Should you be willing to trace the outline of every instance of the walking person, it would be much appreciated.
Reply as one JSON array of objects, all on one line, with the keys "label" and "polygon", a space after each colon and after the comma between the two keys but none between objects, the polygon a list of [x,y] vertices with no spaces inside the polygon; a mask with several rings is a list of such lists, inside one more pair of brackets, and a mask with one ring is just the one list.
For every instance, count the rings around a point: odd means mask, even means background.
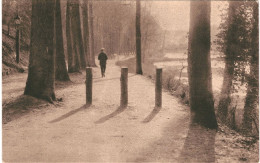
[{"label": "walking person", "polygon": [[101,73],[102,77],[105,77],[106,63],[106,62],[108,58],[106,54],[105,52],[104,54],[104,48],[101,48],[101,51],[98,57],[99,62],[100,60]]}]

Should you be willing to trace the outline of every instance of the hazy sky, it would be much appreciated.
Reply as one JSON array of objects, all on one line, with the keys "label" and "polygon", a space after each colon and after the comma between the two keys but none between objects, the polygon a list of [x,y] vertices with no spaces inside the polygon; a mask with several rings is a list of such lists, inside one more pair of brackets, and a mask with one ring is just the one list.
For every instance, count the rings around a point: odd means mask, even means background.
[{"label": "hazy sky", "polygon": [[[161,26],[166,29],[171,30],[184,30],[188,31],[189,25],[189,20],[190,6],[189,8],[190,2],[188,1],[171,1],[167,0],[169,1],[148,1],[148,3],[152,3],[151,12],[152,15],[158,20],[159,20]],[[212,1],[211,6],[211,21],[212,25],[218,25],[220,22],[220,12],[218,8],[218,6],[222,8],[226,6],[228,2],[218,1]]]}]

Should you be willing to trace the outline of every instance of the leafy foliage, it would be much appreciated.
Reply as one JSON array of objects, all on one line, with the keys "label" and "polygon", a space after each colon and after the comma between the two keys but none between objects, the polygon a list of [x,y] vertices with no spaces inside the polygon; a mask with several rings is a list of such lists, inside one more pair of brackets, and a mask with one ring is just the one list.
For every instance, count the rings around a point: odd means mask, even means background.
[{"label": "leafy foliage", "polygon": [[[234,65],[234,70],[233,91],[235,92],[246,82],[250,72],[250,60],[252,55],[251,44],[252,39],[251,35],[252,31],[253,18],[252,14],[253,10],[253,2],[239,1],[234,5],[236,5],[236,10],[233,15],[225,14],[229,11],[222,11],[222,22],[219,28],[220,32],[218,33],[216,42],[218,46],[218,50],[224,53],[226,60],[232,60]],[[229,48],[226,46],[230,46]]]}]

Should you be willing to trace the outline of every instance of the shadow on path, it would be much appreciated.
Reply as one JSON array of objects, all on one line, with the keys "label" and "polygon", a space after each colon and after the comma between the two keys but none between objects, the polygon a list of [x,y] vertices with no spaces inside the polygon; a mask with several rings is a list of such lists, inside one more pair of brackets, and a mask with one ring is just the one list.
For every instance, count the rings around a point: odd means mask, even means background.
[{"label": "shadow on path", "polygon": [[16,97],[14,97],[10,102],[9,98],[8,100],[3,100],[2,107],[2,123],[5,124],[11,121],[19,118],[27,114],[31,111],[35,109],[37,109],[37,110],[47,106],[51,104],[47,102],[47,101],[30,96],[24,95],[20,95]]},{"label": "shadow on path", "polygon": [[[120,77],[117,77],[113,78],[106,78],[102,79],[102,78],[99,80],[93,80],[94,84],[95,83],[106,81],[118,79],[120,80]],[[131,75],[129,75],[128,78],[135,76],[137,75],[135,74]],[[92,78],[95,79],[100,79],[98,78]]]},{"label": "shadow on path", "polygon": [[217,131],[215,130],[207,129],[198,125],[194,124],[190,124],[188,134],[185,140],[185,142],[182,150],[179,157],[179,161],[182,162],[215,162],[215,138]]},{"label": "shadow on path", "polygon": [[154,108],[150,114],[141,122],[146,123],[147,123],[151,121],[159,112],[161,109],[161,107],[154,107]]},{"label": "shadow on path", "polygon": [[55,123],[65,119],[75,114],[76,113],[89,107],[91,105],[84,105],[79,108],[71,111],[53,120],[48,123]]},{"label": "shadow on path", "polygon": [[[163,128],[163,130],[157,132],[161,134],[161,138],[156,140],[153,142],[147,147],[141,151],[140,150],[138,155],[128,159],[127,161],[130,162],[178,162],[178,158],[183,147],[184,142],[188,132],[189,124],[189,116],[188,112],[182,112],[185,114],[178,114],[178,116],[173,117],[171,121],[168,121],[167,125],[165,126],[161,126],[158,128]],[[160,119],[163,118],[167,118],[165,117],[160,117]],[[161,125],[159,124],[153,124],[156,125]],[[171,116],[173,115],[168,115]]]},{"label": "shadow on path", "polygon": [[112,118],[119,114],[123,112],[127,107],[123,107],[119,106],[115,111],[108,115],[101,118],[97,121],[96,120],[95,124],[100,124],[105,122],[111,118]]}]

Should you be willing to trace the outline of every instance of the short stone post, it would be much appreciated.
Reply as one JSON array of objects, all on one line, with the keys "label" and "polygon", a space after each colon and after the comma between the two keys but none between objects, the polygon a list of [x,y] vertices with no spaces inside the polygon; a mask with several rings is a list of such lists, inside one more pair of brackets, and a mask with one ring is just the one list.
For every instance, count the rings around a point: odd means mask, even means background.
[{"label": "short stone post", "polygon": [[86,70],[86,105],[91,105],[92,103],[92,69],[91,67],[87,67]]},{"label": "short stone post", "polygon": [[155,91],[155,107],[161,107],[162,105],[162,68],[156,68],[156,76]]},{"label": "short stone post", "polygon": [[122,107],[126,107],[128,103],[128,68],[121,68],[121,76],[120,80],[121,84],[121,93],[120,106]]}]

